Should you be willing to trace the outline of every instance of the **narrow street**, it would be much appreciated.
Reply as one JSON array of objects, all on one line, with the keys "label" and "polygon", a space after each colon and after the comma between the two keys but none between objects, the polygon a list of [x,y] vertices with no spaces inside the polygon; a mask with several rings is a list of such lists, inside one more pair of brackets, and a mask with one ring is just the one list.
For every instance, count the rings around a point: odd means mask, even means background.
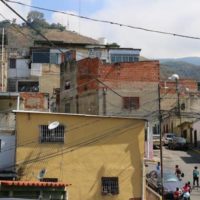
[{"label": "narrow street", "polygon": [[[194,166],[198,166],[199,170],[200,168],[200,154],[196,152],[191,150],[187,151],[184,151],[170,150],[164,147],[163,148],[163,168],[166,169],[170,169],[174,171],[175,167],[175,165],[179,165],[182,171],[185,175],[183,179],[184,182],[190,181],[192,185],[192,171],[194,167]],[[200,198],[200,188],[194,188],[191,194],[191,200],[199,200]],[[155,158],[159,158],[160,152],[160,150],[154,150],[154,154]]]}]

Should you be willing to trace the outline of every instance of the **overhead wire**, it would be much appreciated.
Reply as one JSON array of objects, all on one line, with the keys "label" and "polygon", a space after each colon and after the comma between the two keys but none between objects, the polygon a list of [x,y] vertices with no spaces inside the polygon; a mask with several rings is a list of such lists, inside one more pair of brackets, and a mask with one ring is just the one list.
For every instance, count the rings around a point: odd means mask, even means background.
[{"label": "overhead wire", "polygon": [[[127,25],[117,23],[113,22],[106,21],[93,19],[82,16],[78,16],[77,14],[77,17],[85,18],[88,19],[101,22],[114,24],[116,25],[125,26],[130,28],[134,28],[148,31],[160,33],[167,34],[173,34],[171,33],[164,32],[158,31],[150,30],[138,27],[134,27]],[[200,39],[200,38],[187,36],[176,34],[173,33],[174,36],[189,37],[187,38],[196,39]],[[20,15],[16,13],[14,9],[13,9],[9,6],[5,4],[5,2],[1,0],[4,4],[8,7],[24,21],[24,19],[20,17]],[[47,39],[47,41],[51,43],[49,40],[41,35],[42,34],[37,31],[39,30],[35,30],[35,31],[42,36],[45,40]],[[18,2],[10,1],[6,0],[9,2],[16,3],[18,3],[22,5],[22,3]],[[113,91],[115,94],[121,96],[119,97],[123,97],[117,93],[114,92],[116,91]],[[48,11],[53,11],[53,10],[50,10],[44,9]],[[54,12],[61,12],[59,11],[55,11],[55,9]],[[28,22],[26,21],[25,21],[26,23]],[[101,82],[101,83],[105,84],[102,82]],[[64,13],[67,14],[69,13]],[[25,5],[24,3],[23,5]],[[33,7],[32,5],[31,7]],[[32,26],[31,28],[33,28]],[[39,10],[39,7],[38,8]]]},{"label": "overhead wire", "polygon": [[[72,144],[64,148],[62,152],[59,152],[55,151],[54,153],[50,153],[40,156],[39,158],[37,157],[30,159],[27,161],[21,160],[17,162],[14,166],[12,165],[8,167],[10,168],[16,166],[20,164],[28,164],[37,162],[61,155],[67,153],[71,153],[69,152],[74,151],[82,147],[96,143],[100,141],[109,137],[113,136],[113,134],[117,136],[122,134],[126,133],[127,130],[139,127],[140,125],[139,121],[136,125],[131,122],[129,125],[124,125],[119,127],[115,126],[114,130],[111,126],[111,130],[109,130],[102,134],[93,138],[85,138],[88,140],[82,140],[82,138],[78,144],[76,140],[76,144]],[[113,140],[113,137],[112,138]]]},{"label": "overhead wire", "polygon": [[[44,8],[37,6],[29,5],[21,2],[10,0],[4,0],[11,3],[12,3],[21,5],[36,9],[51,12],[58,13],[83,19],[91,21],[96,22],[107,24],[114,25],[121,27],[126,27],[132,29],[140,30],[143,31],[150,32],[167,35],[174,36],[178,37],[191,39],[200,40],[200,37],[190,36],[191,35],[186,35],[170,32],[163,31],[151,29],[143,27],[141,27],[125,24],[112,21],[99,19],[94,18],[76,14],[63,11],[56,10],[54,9]],[[2,2],[4,1],[2,0],[1,0]]]},{"label": "overhead wire", "polygon": [[57,49],[62,53],[64,52],[58,47],[43,34],[40,32],[42,31],[40,31],[34,27],[23,17],[14,9],[8,4],[3,0],[0,0],[1,2],[13,12],[21,19],[32,29],[39,35],[48,42],[51,46],[56,48]]}]

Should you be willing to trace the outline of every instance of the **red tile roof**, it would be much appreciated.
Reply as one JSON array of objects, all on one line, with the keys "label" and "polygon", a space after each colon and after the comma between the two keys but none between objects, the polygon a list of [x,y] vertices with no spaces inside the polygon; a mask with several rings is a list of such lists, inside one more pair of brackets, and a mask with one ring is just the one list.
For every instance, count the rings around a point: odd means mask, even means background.
[{"label": "red tile roof", "polygon": [[0,185],[9,186],[22,186],[29,187],[27,186],[36,187],[64,187],[72,185],[70,184],[66,184],[62,182],[48,182],[32,181],[15,181],[5,180],[1,180],[0,183]]}]

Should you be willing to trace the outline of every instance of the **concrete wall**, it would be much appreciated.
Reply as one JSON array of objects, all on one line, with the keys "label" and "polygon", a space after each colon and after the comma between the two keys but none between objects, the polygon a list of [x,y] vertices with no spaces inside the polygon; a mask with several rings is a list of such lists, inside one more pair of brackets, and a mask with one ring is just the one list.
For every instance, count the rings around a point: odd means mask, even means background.
[{"label": "concrete wall", "polygon": [[[199,120],[195,122],[194,122],[192,126],[193,132],[192,130],[193,138],[193,143],[194,141],[194,135],[196,131],[197,137],[197,145],[196,143],[197,146],[196,147],[200,147],[200,121]],[[195,146],[195,144],[193,145]]]},{"label": "concrete wall", "polygon": [[1,139],[0,148],[0,171],[3,170],[12,170],[15,166],[15,135],[11,135],[6,132],[2,131],[0,131],[0,141]]},{"label": "concrete wall", "polygon": [[16,68],[9,68],[8,73],[8,78],[26,78],[30,77],[30,73],[29,64],[30,60],[28,59],[23,59],[17,58],[16,61]]},{"label": "concrete wall", "polygon": [[[17,163],[20,169],[21,175],[21,179],[26,180],[35,180],[39,172],[42,168],[46,168],[47,172],[45,177],[55,177],[64,182],[73,184],[69,189],[70,199],[82,200],[83,199],[91,200],[95,199],[97,200],[110,198],[119,200],[132,198],[141,199],[142,195],[142,171],[144,152],[144,121],[140,120],[120,118],[114,118],[91,116],[82,116],[61,114],[16,112],[17,128],[17,159]],[[65,140],[64,144],[53,143],[39,144],[39,125],[47,124],[54,121],[58,121],[65,126]],[[119,194],[112,196],[101,196],[101,177],[115,177],[119,177]]]},{"label": "concrete wall", "polygon": [[[131,116],[129,115],[141,117],[150,115],[154,111],[158,110],[158,100],[157,83],[151,82],[121,81],[113,84],[113,82],[106,82],[108,81],[104,82],[104,83],[115,91],[116,92],[114,92],[108,88],[106,92],[105,99],[105,101],[102,95],[100,99],[99,97],[99,105],[103,105],[103,102],[104,100],[106,103],[106,114],[109,115],[114,115]],[[137,109],[129,109],[123,108],[123,97],[139,97],[139,108]],[[103,106],[99,112],[101,114],[103,114]]]},{"label": "concrete wall", "polygon": [[20,110],[29,110],[44,111],[48,111],[49,107],[49,95],[46,93],[30,92],[24,92],[20,93]]}]

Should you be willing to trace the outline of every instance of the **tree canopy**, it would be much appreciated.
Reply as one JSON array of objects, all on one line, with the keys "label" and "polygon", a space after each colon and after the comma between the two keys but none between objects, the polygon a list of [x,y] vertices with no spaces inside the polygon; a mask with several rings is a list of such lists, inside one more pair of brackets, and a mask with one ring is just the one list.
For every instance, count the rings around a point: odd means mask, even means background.
[{"label": "tree canopy", "polygon": [[38,11],[30,11],[27,16],[27,20],[30,25],[39,30],[41,30],[45,28],[50,29],[58,29],[62,31],[66,30],[65,29],[65,26],[64,26],[59,23],[54,23],[50,24],[45,20],[44,15],[44,14]]}]

